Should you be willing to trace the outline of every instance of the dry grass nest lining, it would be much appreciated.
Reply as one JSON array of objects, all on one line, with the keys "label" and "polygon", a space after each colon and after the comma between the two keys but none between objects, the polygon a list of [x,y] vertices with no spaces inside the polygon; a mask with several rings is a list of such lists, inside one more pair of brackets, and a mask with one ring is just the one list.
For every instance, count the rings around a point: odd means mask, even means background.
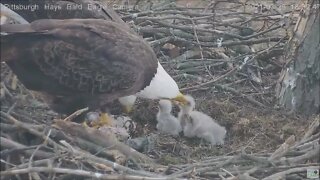
[{"label": "dry grass nest lining", "polygon": [[[197,108],[209,114],[228,129],[226,144],[221,148],[199,147],[199,143],[185,138],[174,138],[170,136],[159,136],[155,150],[156,156],[152,153],[146,155],[153,157],[161,157],[157,162],[140,153],[130,154],[130,149],[113,139],[93,130],[86,130],[69,122],[59,122],[52,128],[52,119],[62,119],[43,105],[34,100],[32,95],[23,87],[6,67],[2,65],[1,78],[1,139],[2,175],[9,177],[16,175],[23,179],[26,174],[35,179],[57,178],[61,179],[98,177],[105,179],[123,178],[128,179],[172,179],[183,178],[206,179],[251,179],[278,179],[285,176],[305,180],[306,169],[311,169],[319,166],[318,156],[319,148],[319,116],[308,119],[301,117],[289,116],[273,109],[274,99],[274,82],[279,76],[283,62],[279,57],[282,53],[287,38],[284,32],[287,27],[281,25],[281,20],[273,9],[260,14],[243,13],[236,3],[228,3],[223,11],[211,4],[206,12],[193,10],[166,5],[151,12],[122,12],[125,20],[136,22],[134,28],[151,43],[165,67],[178,82],[186,93],[192,94],[197,99]],[[140,129],[134,136],[155,132],[155,121],[156,103],[140,100],[137,105],[137,109],[131,118],[140,124]],[[239,28],[244,26],[254,29],[254,34],[238,38]],[[220,21],[234,18],[241,17],[239,21],[227,23]],[[222,46],[218,49],[216,42],[223,36]],[[206,24],[215,24],[215,27],[205,26],[206,31],[200,27]],[[118,145],[110,147],[110,142]],[[243,61],[248,55],[250,60]],[[209,8],[215,9],[215,15]],[[252,51],[251,47],[255,47],[256,51]],[[197,24],[197,28],[190,28]],[[123,154],[129,155],[126,159]],[[135,161],[126,161],[131,158]],[[239,14],[233,15],[237,10]],[[294,26],[295,19],[291,21]]]}]

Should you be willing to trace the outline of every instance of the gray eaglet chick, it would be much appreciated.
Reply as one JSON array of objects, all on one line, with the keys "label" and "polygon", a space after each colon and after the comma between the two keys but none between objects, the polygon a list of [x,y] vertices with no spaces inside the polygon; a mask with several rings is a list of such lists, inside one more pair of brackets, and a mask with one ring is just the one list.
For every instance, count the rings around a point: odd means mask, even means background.
[{"label": "gray eaglet chick", "polygon": [[160,131],[164,132],[168,134],[174,135],[178,135],[182,130],[179,120],[171,114],[172,106],[171,102],[168,100],[160,100],[159,103],[159,110],[156,117],[158,123],[157,124],[156,128]]},{"label": "gray eaglet chick", "polygon": [[201,112],[194,110],[195,106],[195,100],[190,96],[185,96],[188,102],[186,105],[179,105],[180,109],[180,111],[178,115],[178,119],[180,120],[184,135],[187,137],[195,137],[202,138],[207,141],[214,145],[219,144],[224,144],[224,139],[226,134],[226,130],[225,127],[221,126],[216,122],[209,116]]}]

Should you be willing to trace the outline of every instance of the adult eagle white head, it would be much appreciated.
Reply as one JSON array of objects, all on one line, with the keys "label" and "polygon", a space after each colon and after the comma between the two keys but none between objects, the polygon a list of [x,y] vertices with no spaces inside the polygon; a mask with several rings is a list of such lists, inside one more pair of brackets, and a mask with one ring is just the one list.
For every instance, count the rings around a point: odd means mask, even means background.
[{"label": "adult eagle white head", "polygon": [[17,76],[22,83],[29,89],[40,93],[52,108],[59,113],[69,114],[80,108],[88,107],[91,109],[101,108],[104,112],[106,107],[115,100],[121,97],[135,94],[140,97],[152,99],[173,99],[179,101],[185,101],[184,97],[180,92],[177,84],[164,69],[158,61],[155,54],[150,46],[140,37],[131,31],[121,23],[99,19],[66,19],[62,20],[54,19],[43,19],[36,20],[28,24],[1,25],[1,32],[7,34],[1,36],[1,61],[5,61]]}]

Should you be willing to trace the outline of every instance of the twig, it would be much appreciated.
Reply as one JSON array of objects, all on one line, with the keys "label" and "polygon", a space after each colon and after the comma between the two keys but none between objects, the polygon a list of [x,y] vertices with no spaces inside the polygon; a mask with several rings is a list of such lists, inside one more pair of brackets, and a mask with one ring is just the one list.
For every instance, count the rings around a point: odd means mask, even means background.
[{"label": "twig", "polygon": [[248,36],[241,38],[244,40],[245,40],[257,37],[258,36],[259,36],[272,31],[278,29],[282,27],[282,25],[281,25],[274,27],[258,33]]},{"label": "twig", "polygon": [[[46,137],[46,138],[43,142],[43,143],[37,146],[37,147],[31,155],[29,159],[28,169],[29,168],[33,167],[32,166],[33,159],[38,150],[42,147],[47,143],[47,139],[48,139],[51,133],[51,131],[50,129]],[[30,176],[36,176],[32,173],[30,174],[29,175],[29,179],[32,180],[32,177]]]},{"label": "twig", "polygon": [[164,178],[155,177],[148,177],[129,175],[117,175],[103,174],[98,172],[94,172],[77,169],[72,169],[48,167],[32,167],[30,168],[26,168],[22,169],[12,170],[1,171],[0,174],[2,176],[14,175],[19,174],[24,174],[34,172],[59,173],[66,174],[70,174],[74,175],[87,177],[94,178],[109,180],[119,179],[130,180],[168,180],[173,178],[169,178],[163,177]]},{"label": "twig", "polygon": [[293,145],[295,141],[295,136],[294,135],[290,136],[276,151],[268,158],[269,161],[273,161],[277,158],[280,158],[281,157],[288,152],[289,148],[289,147]]},{"label": "twig", "polygon": [[227,170],[223,168],[220,168],[220,169],[228,174],[232,177],[235,177],[232,173]]},{"label": "twig", "polygon": [[161,46],[166,43],[172,40],[172,37],[168,36],[170,37],[165,37],[161,39],[156,40],[149,42],[152,47],[159,46]]},{"label": "twig", "polygon": [[223,36],[228,37],[240,39],[243,39],[243,37],[238,35],[226,32],[221,31],[219,30],[207,29],[196,27],[192,28],[194,27],[179,25],[175,25],[167,23],[160,21],[155,21],[161,25],[168,27],[182,30],[191,31],[195,30],[199,32],[207,32]]},{"label": "twig", "polygon": [[[206,172],[213,169],[218,169],[235,161],[240,157],[238,156],[234,156],[236,157],[232,157],[225,161],[219,162],[216,166],[212,167],[208,167],[208,166],[198,168],[197,171],[198,173],[205,172]],[[193,169],[197,168],[201,163],[198,163],[190,165],[189,166],[183,169],[176,173],[171,174],[169,177],[176,178],[185,176],[189,174],[193,171]]]},{"label": "twig", "polygon": [[89,108],[87,107],[79,110],[78,110],[70,115],[63,120],[65,121],[70,121],[76,117],[89,110]]},{"label": "twig", "polygon": [[62,130],[67,133],[97,144],[103,147],[109,148],[110,149],[114,149],[118,150],[129,158],[132,158],[137,161],[153,162],[154,161],[150,158],[140,153],[128,146],[120,142],[116,139],[115,135],[110,132],[104,131],[106,132],[103,132],[99,130],[91,128],[86,128],[76,123],[58,120],[56,120],[54,126]]},{"label": "twig", "polygon": [[144,176],[153,177],[158,176],[160,175],[153,174],[148,172],[135,170],[118,164],[110,161],[104,158],[100,158],[90,154],[84,151],[81,151],[75,148],[72,149],[74,155],[82,157],[87,159],[92,162],[99,164],[99,163],[102,164],[109,166],[116,170],[121,171],[128,174],[132,174]]},{"label": "twig", "polygon": [[308,128],[307,131],[304,136],[303,139],[307,139],[309,137],[319,128],[320,124],[320,116],[318,116],[312,123]]},{"label": "twig", "polygon": [[292,165],[295,164],[300,163],[304,163],[308,161],[309,160],[317,160],[319,159],[320,145],[316,145],[314,149],[313,147],[313,150],[309,151],[303,155],[295,157],[287,158],[283,160],[280,160],[279,163],[284,164],[288,164],[288,163]]},{"label": "twig", "polygon": [[44,140],[46,140],[47,138],[48,143],[54,147],[55,148],[59,148],[61,150],[66,150],[66,148],[57,143],[50,138],[49,138],[44,134],[32,128],[24,123],[21,122],[16,119],[10,115],[7,114],[1,111],[0,114],[5,117],[19,127],[23,129],[32,134],[42,138]]},{"label": "twig", "polygon": [[[28,149],[32,149],[36,147],[28,147],[26,146],[11,140],[3,137],[0,137],[1,142],[1,146],[7,148],[13,149],[12,151],[18,150],[16,151],[20,152],[18,151],[24,151],[25,154],[31,155],[33,151]],[[47,158],[52,157],[52,153],[47,152],[38,150],[34,155],[40,158]],[[1,151],[1,155],[3,152],[5,156],[5,154],[6,153]]]},{"label": "twig", "polygon": [[[195,28],[196,26],[194,21],[192,20],[191,19],[193,30],[194,28],[194,35],[198,44],[199,50],[200,50],[201,60],[204,60],[203,49],[200,43],[198,36],[197,30]],[[207,65],[204,64],[204,66],[206,70],[206,71],[212,79],[213,76],[209,69]]]},{"label": "twig", "polygon": [[295,173],[303,173],[307,172],[308,169],[319,169],[319,166],[310,166],[308,167],[302,167],[289,169],[281,172],[276,173],[267,177],[262,179],[263,180],[277,180],[284,179],[288,174]]},{"label": "twig", "polygon": [[[55,160],[59,158],[63,158],[64,157],[55,156],[57,157],[53,157],[46,159],[36,160],[35,159],[32,163],[33,168],[35,166],[40,166],[44,165],[42,166],[49,164],[49,162],[53,162]],[[12,168],[7,170],[19,169],[28,168],[29,164],[29,162],[25,163],[23,163],[15,166]]]},{"label": "twig", "polygon": [[223,75],[218,77],[218,78],[213,79],[204,83],[202,83],[198,85],[190,87],[184,88],[179,89],[183,92],[184,91],[186,91],[199,88],[205,86],[215,83],[226,77],[230,75],[237,70],[237,68],[233,68]]},{"label": "twig", "polygon": [[11,99],[13,97],[12,93],[8,90],[4,82],[1,82],[1,86],[4,90],[6,93],[7,94],[10,96]]},{"label": "twig", "polygon": [[20,100],[16,100],[10,108],[8,109],[7,114],[10,114],[16,106],[18,101]]}]

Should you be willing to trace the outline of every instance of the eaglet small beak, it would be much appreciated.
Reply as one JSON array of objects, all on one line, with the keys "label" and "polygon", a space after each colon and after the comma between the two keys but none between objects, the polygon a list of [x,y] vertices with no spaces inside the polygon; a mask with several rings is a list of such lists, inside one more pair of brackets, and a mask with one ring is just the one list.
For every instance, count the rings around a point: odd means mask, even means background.
[{"label": "eaglet small beak", "polygon": [[185,105],[188,103],[187,99],[185,97],[182,93],[179,93],[175,98],[171,99],[171,101],[175,102],[173,103],[178,102],[178,104]]}]

